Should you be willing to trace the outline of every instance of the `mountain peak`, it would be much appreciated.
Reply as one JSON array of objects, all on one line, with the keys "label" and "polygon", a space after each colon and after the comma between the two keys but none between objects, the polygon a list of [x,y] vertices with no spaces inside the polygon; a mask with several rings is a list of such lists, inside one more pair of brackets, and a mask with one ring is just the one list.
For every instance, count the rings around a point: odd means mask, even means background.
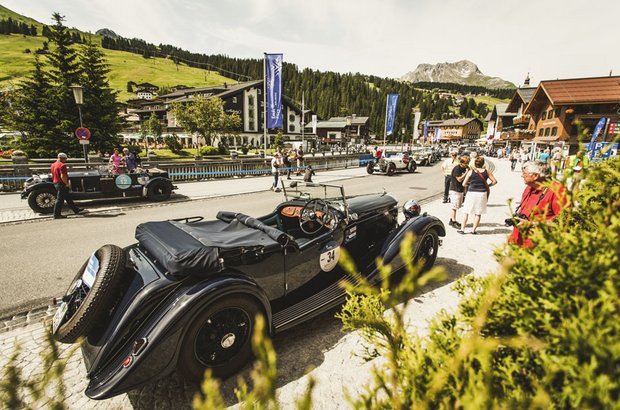
[{"label": "mountain peak", "polygon": [[415,70],[407,73],[400,78],[401,81],[418,82],[434,82],[453,83],[476,86],[481,86],[492,89],[499,88],[516,88],[514,84],[497,77],[486,76],[481,72],[476,64],[468,60],[462,60],[452,63],[447,62],[443,63],[431,64],[425,63],[419,64]]},{"label": "mountain peak", "polygon": [[97,30],[95,34],[98,35],[105,37],[113,38],[114,39],[118,39],[119,37],[113,30],[105,28],[103,28],[98,30]]}]

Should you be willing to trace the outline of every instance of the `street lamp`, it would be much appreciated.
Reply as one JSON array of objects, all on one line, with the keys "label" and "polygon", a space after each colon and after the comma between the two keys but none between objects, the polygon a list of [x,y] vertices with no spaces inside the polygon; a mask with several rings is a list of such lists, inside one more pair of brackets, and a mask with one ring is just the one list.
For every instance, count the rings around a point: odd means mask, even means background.
[{"label": "street lamp", "polygon": [[350,128],[352,124],[352,117],[347,115],[346,120],[346,127],[347,125],[346,134],[346,142],[345,140],[346,146],[346,153],[347,157],[344,163],[348,165],[348,153],[350,138]]},{"label": "street lamp", "polygon": [[[80,128],[83,128],[83,123],[81,110],[81,106],[83,103],[83,87],[79,85],[71,85],[70,88],[72,89],[75,102],[78,107],[80,123]],[[83,151],[85,162],[88,163],[88,155],[86,146],[89,142],[87,138],[86,140],[80,140],[80,142],[83,146]]]}]

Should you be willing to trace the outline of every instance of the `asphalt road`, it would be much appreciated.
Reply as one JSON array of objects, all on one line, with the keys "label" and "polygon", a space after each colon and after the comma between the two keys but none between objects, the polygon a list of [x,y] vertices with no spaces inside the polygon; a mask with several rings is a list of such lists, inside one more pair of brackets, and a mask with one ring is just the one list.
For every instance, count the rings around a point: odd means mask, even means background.
[{"label": "asphalt road", "polygon": [[[62,220],[38,220],[0,226],[1,283],[0,290],[0,318],[49,304],[53,297],[62,295],[81,266],[91,253],[104,244],[111,243],[122,247],[135,243],[134,230],[138,223],[199,215],[211,220],[219,210],[231,210],[254,216],[260,216],[272,211],[283,198],[282,194],[266,191],[254,193],[176,203],[149,205],[129,209],[94,213]],[[391,177],[376,174],[337,182],[344,185],[347,195],[379,192],[384,188],[398,199],[401,205],[409,199],[421,199],[435,195],[443,190],[443,177],[438,163],[431,167],[419,167],[415,174],[399,173]],[[215,183],[235,184],[234,180],[212,182]],[[264,186],[265,181],[261,179],[255,182]]]}]

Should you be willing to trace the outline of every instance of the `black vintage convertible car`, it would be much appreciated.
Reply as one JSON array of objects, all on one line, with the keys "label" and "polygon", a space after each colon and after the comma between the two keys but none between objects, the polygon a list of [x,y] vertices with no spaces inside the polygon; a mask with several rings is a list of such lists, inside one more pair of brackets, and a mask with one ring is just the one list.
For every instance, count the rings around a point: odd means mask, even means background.
[{"label": "black vintage convertible car", "polygon": [[[84,171],[69,172],[70,188],[72,200],[88,200],[133,197],[145,197],[153,201],[164,201],[168,199],[175,188],[169,178],[167,172],[156,168],[142,169],[138,172],[113,174],[108,166],[101,166],[97,169]],[[56,190],[52,182],[51,174],[44,175],[34,175],[26,181],[21,196],[22,200],[27,198],[30,208],[34,211],[40,213],[52,213],[56,198]]]},{"label": "black vintage convertible car", "polygon": [[397,271],[406,266],[399,253],[401,243],[407,231],[415,234],[413,254],[427,270],[435,263],[440,236],[445,236],[444,224],[435,217],[420,213],[420,206],[411,199],[403,208],[406,218],[399,224],[397,200],[385,193],[346,197],[342,186],[294,183],[284,188],[285,200],[267,215],[257,218],[233,212],[219,212],[213,221],[197,217],[142,223],[136,229],[136,243],[123,249],[113,245],[105,245],[94,252],[78,272],[60,303],[52,325],[56,340],[70,344],[83,336],[82,352],[90,381],[85,394],[94,399],[104,399],[130,390],[176,370],[190,381],[200,381],[206,368],[210,368],[215,376],[224,378],[240,370],[251,358],[251,340],[257,314],[263,315],[272,334],[284,331],[343,303],[346,295],[339,282],[352,279],[338,264],[342,248],[346,249],[353,258],[361,274],[373,282],[379,279],[375,260],[379,255]]}]

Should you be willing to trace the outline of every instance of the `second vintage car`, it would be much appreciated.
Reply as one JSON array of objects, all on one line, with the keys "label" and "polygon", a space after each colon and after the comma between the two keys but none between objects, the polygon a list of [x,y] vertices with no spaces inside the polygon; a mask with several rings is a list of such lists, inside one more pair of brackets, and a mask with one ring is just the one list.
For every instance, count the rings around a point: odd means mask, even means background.
[{"label": "second vintage car", "polygon": [[375,258],[380,257],[396,272],[406,267],[400,252],[405,234],[414,233],[412,256],[425,269],[430,269],[436,260],[440,237],[445,235],[444,225],[438,218],[420,213],[420,206],[413,199],[404,204],[404,221],[400,222],[398,200],[386,193],[346,197],[342,186],[292,182],[290,187],[282,186],[286,198],[270,213],[258,218],[221,210],[213,221],[195,217],[142,223],[136,227],[136,243],[125,248],[107,244],[93,252],[76,275],[62,299],[53,321],[53,333],[58,341],[72,343],[84,336],[82,351],[89,381],[85,395],[95,399],[104,399],[125,392],[177,370],[190,381],[199,382],[208,367],[216,377],[224,378],[236,373],[252,358],[251,341],[257,315],[264,316],[271,334],[285,331],[341,304],[346,296],[341,281],[357,282],[339,264],[343,248],[352,257],[360,274],[373,284],[381,279]]},{"label": "second vintage car", "polygon": [[393,175],[398,171],[405,171],[411,173],[415,172],[417,168],[417,164],[414,158],[408,152],[401,152],[397,153],[386,153],[377,161],[373,160],[368,162],[366,169],[368,174],[372,174],[375,172],[382,172],[389,176]]},{"label": "second vintage car", "polygon": [[[145,197],[152,201],[164,201],[168,199],[175,188],[168,176],[168,172],[155,168],[143,169],[138,172],[113,174],[108,166],[101,166],[96,169],[81,171],[69,172],[71,199],[76,200],[88,200],[133,197]],[[21,195],[21,199],[27,199],[31,209],[38,213],[52,213],[56,199],[56,190],[52,182],[51,174],[34,175],[26,181]]]}]

